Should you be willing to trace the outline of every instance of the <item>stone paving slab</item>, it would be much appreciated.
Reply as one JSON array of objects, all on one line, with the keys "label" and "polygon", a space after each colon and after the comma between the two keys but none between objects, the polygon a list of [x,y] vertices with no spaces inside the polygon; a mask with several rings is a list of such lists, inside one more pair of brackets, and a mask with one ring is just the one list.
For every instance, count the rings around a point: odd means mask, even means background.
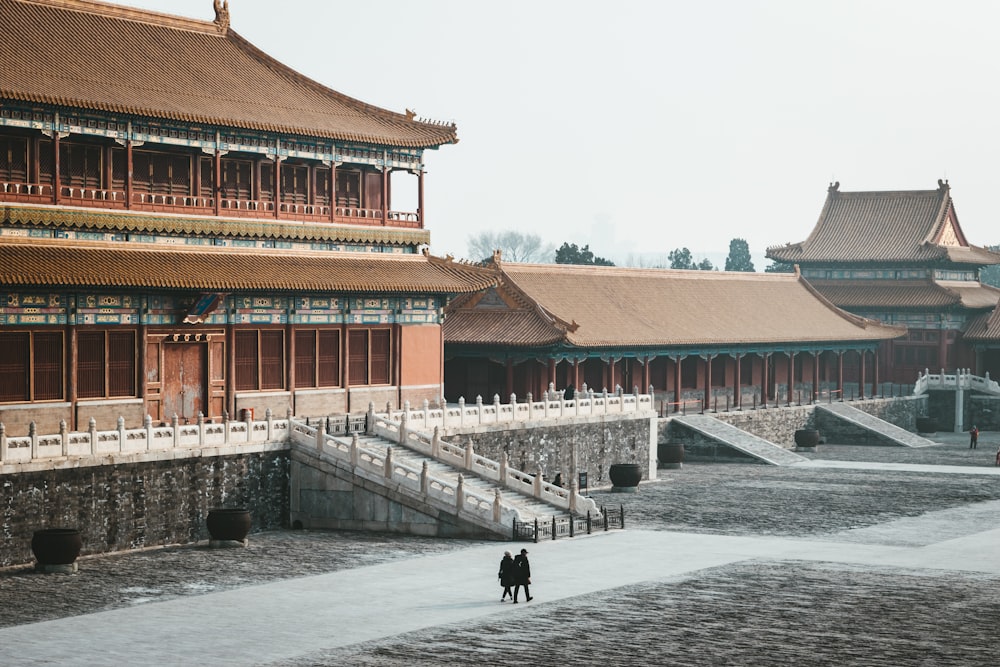
[{"label": "stone paving slab", "polygon": [[[771,665],[994,665],[994,625],[1000,610],[1000,480],[978,468],[959,472],[937,464],[916,468],[910,458],[904,468],[862,462],[851,467],[686,464],[632,494],[594,493],[597,503],[625,505],[628,530],[529,545],[535,601],[501,605],[495,572],[502,551],[520,544],[312,532],[251,534],[249,549],[214,550],[184,547],[82,560],[77,575],[38,575],[14,568],[0,573],[0,660],[3,665],[211,664],[228,665],[497,665],[518,664],[601,665]],[[952,450],[871,448],[959,457],[957,439]],[[25,610],[45,605],[60,607],[40,622]]]}]

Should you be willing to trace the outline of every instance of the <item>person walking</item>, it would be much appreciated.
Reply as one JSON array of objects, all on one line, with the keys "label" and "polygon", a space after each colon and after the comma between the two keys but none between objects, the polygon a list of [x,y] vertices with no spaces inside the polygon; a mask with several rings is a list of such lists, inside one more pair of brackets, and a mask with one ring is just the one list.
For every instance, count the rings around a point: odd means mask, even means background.
[{"label": "person walking", "polygon": [[969,449],[977,449],[979,431],[976,425],[972,425],[970,431],[970,442]]},{"label": "person walking", "polygon": [[514,597],[511,588],[515,583],[516,566],[514,560],[510,551],[506,551],[500,563],[498,575],[503,591],[501,598],[501,603],[509,596],[512,600]]},{"label": "person walking", "polygon": [[514,558],[515,572],[515,585],[513,599],[514,604],[518,603],[519,590],[523,585],[526,601],[530,601],[534,598],[530,597],[529,586],[531,582],[530,577],[530,564],[527,557],[528,551],[522,548],[520,554]]}]

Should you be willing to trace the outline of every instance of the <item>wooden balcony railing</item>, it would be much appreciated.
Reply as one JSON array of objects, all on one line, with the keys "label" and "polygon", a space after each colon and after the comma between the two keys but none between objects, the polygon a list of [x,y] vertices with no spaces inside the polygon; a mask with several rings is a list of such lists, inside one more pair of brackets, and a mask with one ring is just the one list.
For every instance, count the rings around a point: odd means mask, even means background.
[{"label": "wooden balcony railing", "polygon": [[[420,212],[389,210],[383,219],[383,210],[349,205],[312,204],[245,199],[221,198],[219,202],[219,215],[226,217],[290,220],[314,223],[331,223],[412,228],[423,228]],[[119,190],[64,185],[59,188],[58,203],[73,206],[153,212],[166,212],[202,216],[214,216],[216,200],[211,197],[176,194],[163,194],[133,191],[130,201],[125,191]],[[51,204],[56,203],[52,185],[0,181],[0,201]]]}]

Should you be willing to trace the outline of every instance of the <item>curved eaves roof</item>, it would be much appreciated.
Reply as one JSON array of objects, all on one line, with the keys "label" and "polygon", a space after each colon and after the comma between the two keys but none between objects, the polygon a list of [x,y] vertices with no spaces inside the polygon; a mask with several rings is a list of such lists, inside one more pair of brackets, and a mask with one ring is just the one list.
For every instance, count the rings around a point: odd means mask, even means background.
[{"label": "curved eaves roof", "polygon": [[283,251],[227,248],[208,249],[141,247],[131,244],[103,244],[36,242],[20,239],[0,239],[0,283],[5,286],[176,289],[230,291],[251,290],[335,292],[457,294],[482,290],[496,283],[495,273],[487,269],[422,255]]},{"label": "curved eaves roof", "polygon": [[216,24],[81,0],[0,0],[0,98],[178,121],[400,147],[433,147],[458,141],[455,125],[427,122],[370,105],[327,88],[271,58],[231,30],[219,31]]},{"label": "curved eaves roof", "polygon": [[566,343],[580,347],[643,346],[665,346],[711,344],[796,343],[838,341],[875,341],[899,337],[903,330],[851,315],[832,305],[796,274],[738,273],[503,263],[504,281],[508,281],[555,318],[573,325],[566,334]]}]

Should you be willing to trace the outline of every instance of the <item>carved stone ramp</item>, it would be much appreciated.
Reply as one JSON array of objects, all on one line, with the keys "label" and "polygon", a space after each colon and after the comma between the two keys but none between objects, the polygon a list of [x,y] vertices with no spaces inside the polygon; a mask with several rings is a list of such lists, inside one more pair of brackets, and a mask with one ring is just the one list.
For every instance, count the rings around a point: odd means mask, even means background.
[{"label": "carved stone ramp", "polygon": [[698,414],[699,415],[674,416],[673,420],[698,433],[719,443],[740,451],[748,455],[773,465],[791,465],[807,461],[805,457],[710,416]]},{"label": "carved stone ramp", "polygon": [[[832,403],[825,405],[817,405],[817,422],[821,424],[826,420],[831,418],[851,429],[860,430],[859,437],[851,437],[852,441],[864,438],[873,444],[891,445],[915,448],[931,446],[937,444],[932,441],[844,403]],[[824,429],[820,428],[821,435]]]}]

